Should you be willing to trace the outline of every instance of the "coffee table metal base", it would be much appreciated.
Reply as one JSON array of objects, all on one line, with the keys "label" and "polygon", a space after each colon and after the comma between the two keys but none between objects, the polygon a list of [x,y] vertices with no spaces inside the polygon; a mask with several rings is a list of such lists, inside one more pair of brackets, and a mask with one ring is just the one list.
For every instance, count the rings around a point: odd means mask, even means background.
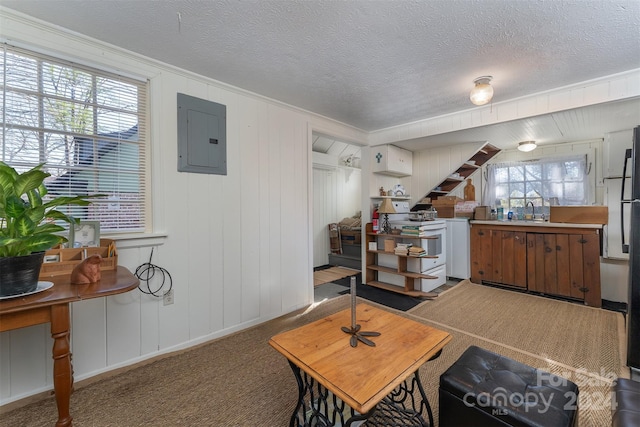
[{"label": "coffee table metal base", "polygon": [[[298,401],[290,421],[290,427],[332,427],[336,426],[389,427],[433,427],[433,415],[417,371],[406,380],[367,413],[359,414],[293,363],[289,363],[298,384]],[[428,424],[423,417],[424,412],[428,418]]]}]

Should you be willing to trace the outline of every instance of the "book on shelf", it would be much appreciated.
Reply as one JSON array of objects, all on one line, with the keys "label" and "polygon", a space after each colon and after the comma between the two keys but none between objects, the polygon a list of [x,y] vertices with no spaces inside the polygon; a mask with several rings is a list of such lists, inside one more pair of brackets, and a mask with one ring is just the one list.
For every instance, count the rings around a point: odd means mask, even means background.
[{"label": "book on shelf", "polygon": [[401,231],[401,236],[420,237],[426,237],[428,236],[426,232],[415,232],[417,233],[407,232],[403,231],[402,233]]},{"label": "book on shelf", "polygon": [[427,225],[403,225],[401,230],[404,231],[424,231],[428,229],[430,227]]},{"label": "book on shelf", "polygon": [[425,250],[422,248],[411,248],[411,250],[409,250],[409,256],[416,257],[426,256],[427,255],[426,250]]},{"label": "book on shelf", "polygon": [[413,247],[413,243],[405,242],[398,242],[397,245],[397,247],[409,248]]}]

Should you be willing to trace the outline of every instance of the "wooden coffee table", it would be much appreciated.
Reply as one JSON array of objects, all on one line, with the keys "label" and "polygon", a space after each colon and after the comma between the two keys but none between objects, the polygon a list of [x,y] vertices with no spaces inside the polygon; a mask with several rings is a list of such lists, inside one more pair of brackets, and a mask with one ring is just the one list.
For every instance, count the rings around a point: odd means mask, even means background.
[{"label": "wooden coffee table", "polygon": [[276,335],[269,341],[270,345],[287,358],[298,382],[298,401],[289,426],[316,425],[350,425],[356,421],[367,420],[366,425],[389,425],[388,420],[403,420],[402,425],[428,426],[421,414],[428,412],[429,423],[433,426],[433,417],[418,374],[419,367],[429,360],[438,356],[451,337],[448,333],[361,302],[356,308],[356,322],[361,326],[361,330],[381,332],[379,337],[369,337],[376,345],[372,347],[359,342],[357,347],[350,347],[350,336],[342,331],[341,326],[351,326],[351,308],[347,309],[296,329]]}]

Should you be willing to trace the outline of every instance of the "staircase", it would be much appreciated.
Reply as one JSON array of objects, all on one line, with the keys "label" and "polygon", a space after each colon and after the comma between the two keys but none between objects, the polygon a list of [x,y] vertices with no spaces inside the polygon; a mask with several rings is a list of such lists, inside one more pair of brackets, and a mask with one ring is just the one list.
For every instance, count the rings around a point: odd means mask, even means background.
[{"label": "staircase", "polygon": [[[435,186],[426,194],[424,198],[428,198],[432,201],[439,197],[447,195],[454,190],[483,165],[502,151],[491,144],[486,143],[479,149],[465,162],[448,176]],[[425,208],[423,203],[419,202],[410,211],[424,210]]]}]

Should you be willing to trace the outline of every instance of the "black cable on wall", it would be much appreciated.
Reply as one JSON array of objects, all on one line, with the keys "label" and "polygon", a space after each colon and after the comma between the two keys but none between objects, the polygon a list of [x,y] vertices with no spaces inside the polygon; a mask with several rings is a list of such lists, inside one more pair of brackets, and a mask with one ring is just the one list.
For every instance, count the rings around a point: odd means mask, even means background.
[{"label": "black cable on wall", "polygon": [[[149,260],[148,262],[141,265],[135,270],[134,274],[140,281],[138,288],[143,293],[160,298],[172,290],[172,278],[169,272],[165,269],[151,263],[154,248],[152,248]],[[161,279],[160,286],[156,289],[151,289],[150,281],[157,275],[159,275]],[[169,288],[165,292],[161,292],[167,283]],[[146,291],[143,287],[143,281],[145,283]]]}]

